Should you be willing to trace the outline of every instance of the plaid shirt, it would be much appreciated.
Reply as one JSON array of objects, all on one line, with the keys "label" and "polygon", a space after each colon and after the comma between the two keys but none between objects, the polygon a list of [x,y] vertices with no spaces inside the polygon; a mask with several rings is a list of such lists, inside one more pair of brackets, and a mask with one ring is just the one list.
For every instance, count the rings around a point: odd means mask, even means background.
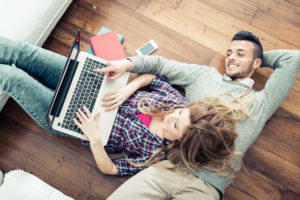
[{"label": "plaid shirt", "polygon": [[132,163],[141,164],[148,160],[156,149],[163,147],[172,143],[169,140],[160,138],[149,130],[141,121],[136,114],[142,113],[137,108],[137,104],[140,98],[146,98],[156,105],[159,104],[164,104],[181,105],[185,104],[186,100],[181,94],[168,83],[166,79],[160,76],[156,76],[149,86],[149,91],[144,91],[140,90],[131,95],[119,108],[107,145],[105,147],[105,151],[117,153],[115,152],[125,151],[128,153],[127,157],[115,158],[112,160],[118,170],[118,175],[134,175],[146,167],[138,167],[131,164]]}]

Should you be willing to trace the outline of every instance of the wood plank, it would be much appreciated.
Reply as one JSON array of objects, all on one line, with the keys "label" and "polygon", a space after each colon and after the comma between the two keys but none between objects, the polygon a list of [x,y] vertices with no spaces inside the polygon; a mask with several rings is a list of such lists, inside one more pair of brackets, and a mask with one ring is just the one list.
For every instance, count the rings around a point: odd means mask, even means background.
[{"label": "wood plank", "polygon": [[[207,24],[199,21],[196,17],[195,19],[196,14],[194,13],[189,14],[185,11],[181,9],[177,8],[176,10],[172,8],[172,5],[169,5],[169,2],[164,1],[163,4],[157,1],[150,1],[148,2],[143,2],[139,7],[137,11],[142,14],[169,28],[178,33],[190,38],[196,42],[203,45],[208,48],[212,49],[221,54],[225,56],[225,50],[232,36],[219,31],[221,29],[214,28]],[[206,10],[204,3],[204,7],[202,7],[197,5],[197,10]],[[208,18],[209,16],[203,15]],[[215,13],[211,13],[212,16]]]},{"label": "wood plank", "polygon": [[138,7],[142,0],[114,0],[121,4],[130,8],[134,10]]},{"label": "wood plank", "polygon": [[300,166],[300,147],[299,143],[300,139],[300,118],[293,115],[287,111],[281,108],[279,108],[265,126],[262,132],[259,137],[256,141],[255,144],[260,147],[269,152],[283,159],[296,166]]},{"label": "wood plank", "polygon": [[[117,30],[124,35],[125,39],[123,45],[127,55],[135,55],[135,50],[147,41],[153,39],[159,44],[159,48],[154,54],[160,55],[171,59],[175,59],[179,61],[186,62],[195,62],[200,60],[207,64],[213,55],[212,51],[198,44],[197,45],[193,44],[193,41],[176,34],[171,30],[160,25],[146,18],[139,14],[135,13],[131,13],[132,11],[117,4],[110,6],[111,10],[117,9],[123,11],[118,11],[119,15],[112,15],[106,14],[107,11],[100,8],[97,12],[101,13],[105,16],[105,20],[101,25],[109,27]],[[85,11],[86,13],[86,8],[84,3],[80,1],[80,3],[74,18],[68,19],[71,23],[78,18],[86,21],[88,20],[83,17],[78,14]],[[89,22],[94,23],[98,23],[97,21],[93,21],[89,20]],[[130,13],[131,19],[128,18],[128,13]],[[134,27],[140,27],[136,31]],[[115,27],[111,27],[112,23]],[[121,25],[117,26],[118,22]],[[126,27],[133,27],[132,29]],[[128,43],[127,40],[132,42]],[[102,8],[106,8],[103,5]]]},{"label": "wood plank", "polygon": [[248,4],[247,3],[246,1],[236,0],[200,0],[200,2],[205,4],[216,9],[220,12],[225,13],[240,20],[249,24],[255,15],[255,14],[258,9],[258,7],[252,6]]},{"label": "wood plank", "polygon": [[267,14],[275,18],[276,19],[278,18],[282,20],[285,20],[286,22],[299,27],[300,23],[300,6],[296,5],[297,0],[294,1],[292,0],[290,2],[285,0],[267,0],[263,1],[257,0],[243,0],[245,4],[256,7],[257,8]]},{"label": "wood plank", "polygon": [[[216,9],[208,6],[206,6],[195,0],[190,1],[183,1],[178,10],[179,11],[183,10],[186,14],[187,13],[194,18],[198,20],[202,23],[204,23],[208,26],[210,26],[219,30],[222,29],[223,32],[234,34],[239,30],[247,30],[254,33],[261,38],[265,50],[268,50],[280,48],[297,49],[297,46],[290,45],[287,43],[283,43],[279,40],[277,38],[273,37],[265,32],[262,32],[261,29],[257,29],[248,25],[247,21],[246,23],[238,18],[236,18],[226,14],[218,12]],[[197,12],[199,7],[201,8],[201,12]],[[226,19],[225,21],[222,19]]]},{"label": "wood plank", "polygon": [[215,67],[221,74],[225,74],[226,71],[224,65],[225,67],[225,58],[226,58],[225,56],[218,53],[215,53],[215,54],[211,60],[208,66],[213,67]]},{"label": "wood plank", "polygon": [[283,184],[285,188],[289,189],[295,193],[299,193],[300,189],[300,185],[298,183],[300,176],[300,171],[299,166],[296,166],[276,155],[270,152],[265,150],[261,147],[257,145],[253,145],[248,151],[245,156],[244,161],[245,165],[250,168],[270,179],[272,178],[273,184]]},{"label": "wood plank", "polygon": [[52,36],[50,36],[46,41],[43,46],[43,48],[47,49],[51,51],[53,51],[59,54],[66,56],[68,56],[71,46],[72,45],[68,45],[63,43],[58,40],[57,40]]},{"label": "wood plank", "polygon": [[[259,10],[256,14],[251,23],[253,26],[258,28],[261,30],[266,31],[274,37],[275,37],[285,42],[294,46],[298,49],[300,48],[300,27],[298,27],[283,20],[278,17],[269,14]],[[299,22],[300,20],[300,14],[299,16]]]},{"label": "wood plank", "polygon": [[[256,199],[272,200],[277,199],[297,199],[298,194],[290,190],[279,183],[275,183],[270,179],[259,173],[251,169],[247,168],[239,172],[237,177],[235,178],[231,188],[233,187],[237,189],[235,190],[241,191],[247,194],[248,194],[245,199],[251,198]],[[235,198],[238,199],[243,199],[241,198]]]},{"label": "wood plank", "polygon": [[[77,199],[76,197],[87,199],[91,196],[103,197],[100,199],[105,199],[114,190],[126,179],[123,178],[119,179],[115,177],[103,175],[97,168],[91,152],[89,148],[82,146],[78,140],[52,134],[44,130],[36,124],[29,117],[11,98],[8,103],[10,106],[6,106],[4,110],[0,114],[0,120],[4,123],[0,123],[0,130],[5,130],[6,134],[0,134],[0,157],[1,169],[6,171],[18,168],[32,173],[56,188]],[[18,117],[22,116],[21,123],[16,123],[17,116],[12,108],[17,108],[20,112]],[[97,186],[102,185],[100,194]],[[14,118],[9,117],[12,115]],[[54,152],[54,147],[56,147]]]},{"label": "wood plank", "polygon": [[285,1],[298,8],[300,8],[300,1],[296,0],[285,0]]},{"label": "wood plank", "polygon": [[[257,28],[253,27],[242,21],[219,11],[196,0],[186,1],[183,0],[176,10],[171,8],[165,0],[163,4],[156,1],[152,1],[140,5],[138,12],[157,21],[179,33],[191,38],[195,41],[200,43],[209,48],[214,50],[220,54],[225,55],[225,51],[233,35],[240,30],[247,30],[253,32],[261,38],[265,50],[277,49],[278,48],[297,49],[297,47],[281,41]],[[222,33],[218,32],[222,29]]]},{"label": "wood plank", "polygon": [[222,200],[242,200],[240,199],[245,200],[258,200],[255,198],[250,194],[246,191],[247,192],[242,191],[238,188],[234,187],[233,183],[232,185],[227,188],[223,197]]}]

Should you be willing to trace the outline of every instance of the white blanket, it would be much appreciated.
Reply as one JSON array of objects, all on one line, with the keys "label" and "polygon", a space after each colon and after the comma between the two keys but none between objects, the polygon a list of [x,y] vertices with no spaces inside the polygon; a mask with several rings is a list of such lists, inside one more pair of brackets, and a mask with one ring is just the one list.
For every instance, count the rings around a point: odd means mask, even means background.
[{"label": "white blanket", "polygon": [[0,199],[3,200],[41,200],[72,200],[72,198],[68,197],[58,190],[54,188],[35,176],[29,173],[25,172],[21,170],[14,170],[5,174],[2,185],[0,185]]}]

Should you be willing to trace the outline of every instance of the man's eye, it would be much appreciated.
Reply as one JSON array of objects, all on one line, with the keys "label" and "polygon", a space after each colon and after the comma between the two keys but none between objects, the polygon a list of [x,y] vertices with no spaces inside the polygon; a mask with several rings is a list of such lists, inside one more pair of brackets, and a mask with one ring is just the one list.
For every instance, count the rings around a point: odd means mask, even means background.
[{"label": "man's eye", "polygon": [[244,54],[237,54],[240,56],[244,56]]}]

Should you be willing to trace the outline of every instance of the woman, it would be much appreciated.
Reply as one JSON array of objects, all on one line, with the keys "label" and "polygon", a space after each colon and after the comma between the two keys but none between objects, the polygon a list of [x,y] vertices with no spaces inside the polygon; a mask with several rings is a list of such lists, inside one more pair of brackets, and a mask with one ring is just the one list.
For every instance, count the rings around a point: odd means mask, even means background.
[{"label": "woman", "polygon": [[[236,135],[234,129],[235,121],[240,119],[234,119],[231,115],[234,111],[224,112],[228,108],[216,100],[205,102],[196,102],[185,105],[187,101],[162,77],[155,77],[151,75],[141,75],[124,88],[117,91],[127,91],[125,96],[131,96],[120,106],[107,146],[103,146],[97,132],[98,127],[96,122],[99,114],[93,117],[85,107],[77,112],[78,119],[74,119],[76,123],[82,130],[91,143],[91,149],[98,166],[103,173],[117,175],[134,174],[146,167],[148,159],[151,158],[149,164],[166,158],[167,153],[175,166],[193,169],[196,165],[213,168],[217,165],[225,166],[225,173],[230,172],[229,168],[232,155],[234,155],[234,142]],[[0,89],[7,93],[19,103],[28,114],[44,128],[54,133],[60,134],[49,127],[46,121],[46,117],[54,92],[57,83],[66,61],[65,57],[46,50],[23,43],[11,41],[0,37]],[[106,152],[119,152],[125,150],[130,155],[110,160]],[[148,91],[138,91],[131,95],[135,90],[150,83]],[[110,97],[115,95],[114,91],[108,95],[107,99],[110,103]],[[156,149],[159,153],[154,153]]]},{"label": "woman", "polygon": [[[135,174],[147,166],[168,158],[173,165],[168,169],[180,169],[193,170],[199,167],[207,167],[225,175],[232,175],[235,170],[231,166],[234,159],[238,156],[234,151],[234,142],[237,136],[235,129],[235,122],[244,119],[248,116],[240,103],[236,102],[231,106],[226,105],[226,101],[221,98],[210,98],[203,101],[192,102],[186,104],[185,99],[161,77],[158,76],[153,79],[149,86],[151,91],[137,91],[132,95],[128,94],[124,96],[130,96],[119,108],[118,114],[107,145],[104,148],[98,133],[98,119],[100,113],[93,117],[86,107],[76,113],[78,119],[74,119],[75,123],[83,132],[90,142],[92,151],[97,164],[101,171],[108,174],[119,175]],[[126,151],[129,155],[128,156],[111,160],[105,151],[112,152]],[[126,90],[133,82],[121,89]],[[140,77],[150,77],[151,75],[140,75]],[[106,99],[113,99],[111,96]],[[111,94],[115,94],[114,90]]]}]

